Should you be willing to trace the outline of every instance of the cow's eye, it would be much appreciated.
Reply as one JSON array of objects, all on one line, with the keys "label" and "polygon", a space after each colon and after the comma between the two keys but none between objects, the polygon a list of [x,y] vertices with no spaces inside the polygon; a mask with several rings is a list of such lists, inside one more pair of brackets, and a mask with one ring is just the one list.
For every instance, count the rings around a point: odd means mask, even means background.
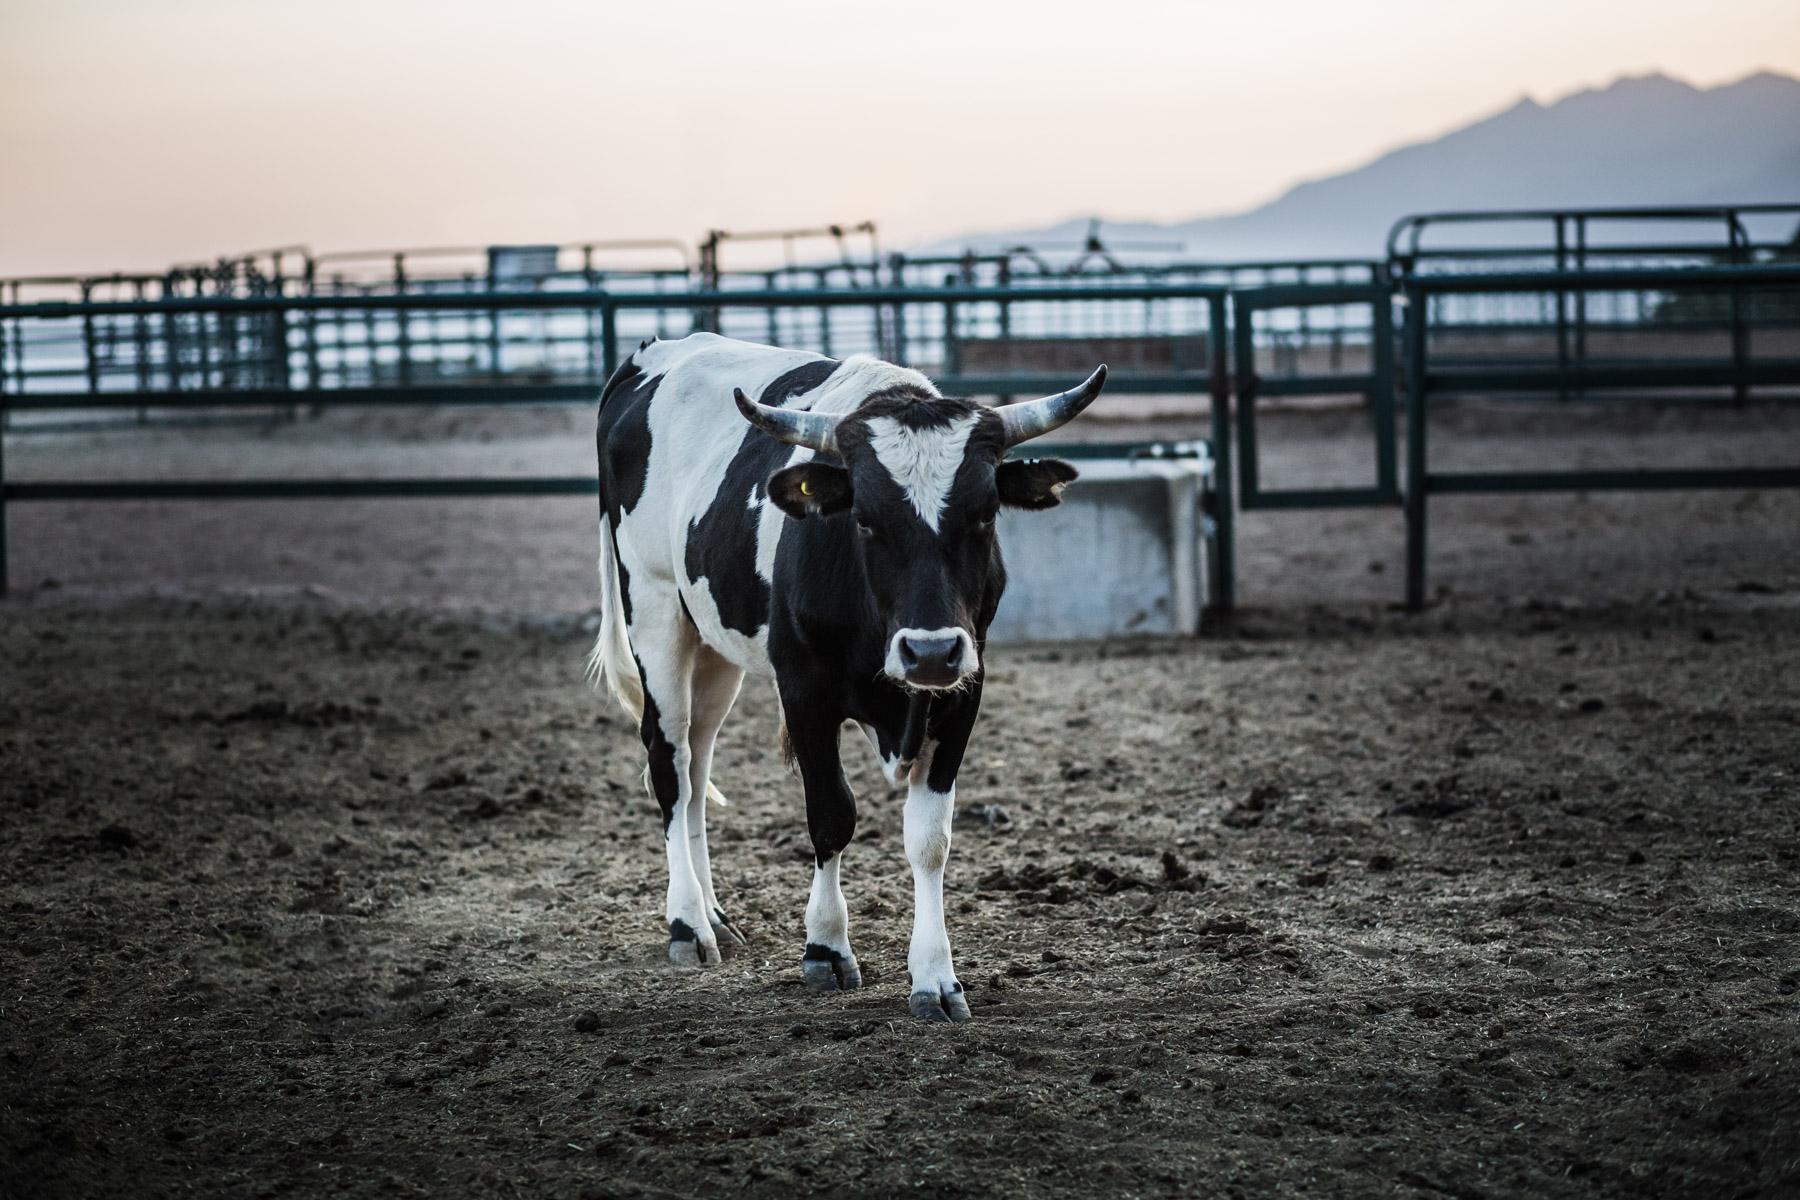
[{"label": "cow's eye", "polygon": [[976,533],[981,534],[990,533],[994,529],[996,513],[989,513],[977,517],[971,524],[970,529]]},{"label": "cow's eye", "polygon": [[876,530],[870,525],[860,515],[856,517],[856,525],[859,535],[865,539],[873,539],[876,535]]}]

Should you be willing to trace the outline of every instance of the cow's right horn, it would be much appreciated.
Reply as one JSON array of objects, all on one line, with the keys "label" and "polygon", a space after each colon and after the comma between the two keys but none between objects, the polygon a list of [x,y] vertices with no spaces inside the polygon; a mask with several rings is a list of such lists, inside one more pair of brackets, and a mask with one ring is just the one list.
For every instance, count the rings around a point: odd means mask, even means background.
[{"label": "cow's right horn", "polygon": [[1078,388],[1054,395],[1004,406],[995,410],[1003,425],[1005,446],[1011,447],[1058,428],[1074,418],[1098,397],[1107,377],[1107,367],[1102,365]]},{"label": "cow's right horn", "polygon": [[752,401],[741,389],[734,389],[734,398],[740,412],[753,426],[783,442],[812,449],[821,453],[837,454],[836,429],[842,416],[769,406]]}]

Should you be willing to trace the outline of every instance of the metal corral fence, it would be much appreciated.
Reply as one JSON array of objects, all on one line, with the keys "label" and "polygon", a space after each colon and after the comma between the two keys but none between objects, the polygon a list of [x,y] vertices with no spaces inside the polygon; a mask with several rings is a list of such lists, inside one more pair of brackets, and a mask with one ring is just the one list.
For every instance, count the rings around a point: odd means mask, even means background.
[{"label": "metal corral fence", "polygon": [[[1209,395],[1215,443],[1227,435],[1226,289],[1209,284],[1119,285],[1084,283],[1055,292],[977,287],[791,290],[670,295],[546,290],[291,296],[207,296],[0,305],[0,414],[114,409],[237,410],[306,404],[393,405],[588,403],[627,350],[662,327],[675,337],[700,329],[835,354],[866,351],[921,368],[952,393],[983,396],[1046,393],[1072,386],[1095,365],[1091,353],[1154,341],[1192,349],[1124,361],[1108,383],[1110,392]],[[7,480],[0,438],[0,586],[5,582],[4,507],[9,501],[593,494],[593,476],[560,478],[270,479],[72,482]],[[1068,365],[993,356],[971,365],[962,352],[1010,306],[1045,326],[1075,320],[1054,310],[1081,305],[1083,320],[1130,331],[1121,338],[1089,337]],[[1231,606],[1231,513],[1218,505],[1213,604]],[[1067,350],[1070,342],[1051,336],[1044,346]],[[1229,487],[1229,464],[1220,464],[1220,485]]]},{"label": "metal corral fence", "polygon": [[[1233,510],[1404,504],[1408,530],[1406,601],[1424,603],[1427,497],[1444,492],[1796,485],[1800,466],[1692,472],[1650,471],[1453,475],[1429,470],[1427,404],[1464,396],[1573,400],[1739,402],[1800,397],[1800,245],[1750,231],[1795,217],[1800,205],[1761,208],[1440,215],[1406,219],[1396,228],[1394,261],[1144,266],[1077,258],[1059,266],[1024,253],[715,273],[716,290],[697,290],[687,266],[625,270],[595,265],[599,245],[439,252],[436,261],[463,265],[426,276],[417,264],[431,255],[356,256],[360,272],[321,269],[322,258],[289,272],[282,252],[169,281],[85,280],[76,299],[38,299],[15,283],[0,313],[0,419],[98,411],[288,410],[329,405],[590,403],[623,352],[645,338],[703,330],[839,356],[864,351],[922,369],[952,393],[1003,397],[1062,389],[1104,360],[1114,368],[1108,392],[1208,396],[1215,472],[1212,606],[1235,603]],[[4,504],[28,500],[592,493],[593,478],[6,482],[0,441],[0,584],[4,583]],[[1370,475],[1366,486],[1267,489],[1259,472],[1257,416],[1262,400],[1354,397],[1369,413]],[[1484,247],[1436,246],[1425,237],[1434,228],[1490,227],[1508,220],[1539,233]],[[1607,222],[1683,230],[1696,221],[1716,234],[1654,240],[1601,234]],[[669,245],[629,247],[674,256]]]},{"label": "metal corral fence", "polygon": [[1416,274],[1509,273],[1540,271],[1756,264],[1795,258],[1800,204],[1733,205],[1432,213],[1404,217],[1391,228],[1387,244],[1389,270],[1398,278]]},{"label": "metal corral fence", "polygon": [[[1722,469],[1521,471],[1444,473],[1430,468],[1426,414],[1432,400],[1491,395],[1581,396],[1607,401],[1695,399],[1742,403],[1751,397],[1800,398],[1800,261],[1729,267],[1621,269],[1491,275],[1412,276],[1404,282],[1405,324],[1407,606],[1417,610],[1425,600],[1427,501],[1433,494],[1800,486],[1800,463]],[[1553,314],[1565,314],[1571,304],[1634,318],[1614,320],[1604,340],[1594,336],[1580,356],[1569,354],[1567,327],[1544,321],[1535,338],[1521,342],[1515,322],[1499,346],[1471,345],[1462,315],[1472,302],[1547,297]]]},{"label": "metal corral fence", "polygon": [[[563,253],[553,246],[489,252],[499,269],[423,279],[407,274],[399,254],[392,270],[374,279],[281,274],[279,257],[261,271],[239,262],[158,291],[154,280],[85,279],[71,307],[52,307],[68,297],[14,296],[6,312],[35,314],[0,331],[0,391],[79,409],[78,397],[132,392],[147,412],[169,393],[261,391],[276,401],[295,401],[281,392],[308,393],[314,402],[339,402],[356,389],[457,390],[446,402],[486,402],[522,396],[581,398],[603,379],[619,348],[701,330],[832,355],[870,353],[940,375],[1067,373],[1097,355],[1119,368],[1183,376],[1208,369],[1205,291],[1280,282],[1370,282],[1383,278],[1380,264],[1353,261],[1195,265],[1104,274],[1013,272],[1009,256],[894,262],[890,271],[850,265],[725,275],[718,292],[693,290],[683,273],[610,273],[551,269]],[[1302,323],[1280,335],[1342,354],[1348,331],[1340,326],[1310,328]],[[542,251],[535,271],[505,266],[513,252]],[[946,306],[937,295],[978,293],[983,297]],[[191,304],[201,300],[246,300],[247,306]]]}]

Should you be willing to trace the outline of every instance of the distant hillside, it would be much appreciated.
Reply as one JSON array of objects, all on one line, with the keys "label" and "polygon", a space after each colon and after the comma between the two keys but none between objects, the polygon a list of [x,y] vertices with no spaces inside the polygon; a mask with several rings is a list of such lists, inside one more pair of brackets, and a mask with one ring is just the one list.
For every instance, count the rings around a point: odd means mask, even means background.
[{"label": "distant hillside", "polygon": [[[1298,185],[1276,200],[1250,212],[1169,226],[1102,222],[1101,237],[1109,243],[1182,243],[1181,258],[1207,260],[1380,255],[1391,223],[1405,214],[1443,210],[1649,205],[1738,202],[1800,202],[1800,80],[1767,72],[1706,91],[1659,74],[1618,80],[1606,88],[1579,92],[1546,107],[1527,97],[1503,112],[1437,139],[1395,150],[1356,170]],[[937,244],[933,251],[989,250],[1011,245],[1079,242],[1089,226],[1084,218],[1046,229],[978,235]]]}]

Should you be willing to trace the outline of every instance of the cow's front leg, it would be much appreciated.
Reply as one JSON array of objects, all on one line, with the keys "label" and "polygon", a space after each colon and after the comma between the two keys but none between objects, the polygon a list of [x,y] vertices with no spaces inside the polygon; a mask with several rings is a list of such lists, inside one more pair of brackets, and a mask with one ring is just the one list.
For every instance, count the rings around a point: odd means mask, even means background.
[{"label": "cow's front leg", "polygon": [[962,1021],[970,1018],[967,999],[954,971],[944,917],[943,880],[950,848],[957,773],[979,709],[981,689],[979,681],[956,696],[934,700],[931,732],[917,762],[912,765],[904,817],[904,844],[914,878],[915,920],[909,955],[912,984],[909,1007],[914,1016],[936,1021]]},{"label": "cow's front leg", "polygon": [[860,968],[849,944],[847,906],[841,888],[839,876],[841,851],[816,864],[806,912],[806,942],[802,964],[803,977],[808,987],[820,991],[847,990],[861,987]]},{"label": "cow's front leg", "polygon": [[854,796],[844,777],[839,754],[838,733],[841,721],[833,715],[792,703],[784,696],[784,710],[789,739],[804,783],[809,831],[814,849],[815,866],[806,915],[806,942],[801,965],[806,986],[822,992],[861,987],[861,973],[848,938],[848,913],[839,878],[842,853],[854,834],[856,814]]},{"label": "cow's front leg", "polygon": [[915,918],[908,959],[911,981],[909,1011],[916,1017],[934,1021],[962,1021],[970,1018],[969,1006],[953,966],[944,915],[943,879],[950,849],[955,790],[954,777],[934,788],[929,768],[915,767],[904,812],[904,843],[914,882]]}]

